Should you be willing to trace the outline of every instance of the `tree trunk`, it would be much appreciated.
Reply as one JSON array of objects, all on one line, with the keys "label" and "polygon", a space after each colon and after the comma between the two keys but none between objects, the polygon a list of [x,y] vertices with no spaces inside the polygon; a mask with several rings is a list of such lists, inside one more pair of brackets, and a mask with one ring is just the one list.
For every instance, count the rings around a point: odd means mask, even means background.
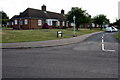
[{"label": "tree trunk", "polygon": [[92,25],[89,25],[90,30],[92,30]]},{"label": "tree trunk", "polygon": [[77,23],[76,25],[76,29],[78,32],[79,29],[79,25]]},{"label": "tree trunk", "polygon": [[77,32],[79,29],[79,27],[77,25],[76,28]]},{"label": "tree trunk", "polygon": [[97,24],[95,24],[95,28],[97,28]]},{"label": "tree trunk", "polygon": [[101,27],[101,31],[103,29],[102,24],[100,25]]}]

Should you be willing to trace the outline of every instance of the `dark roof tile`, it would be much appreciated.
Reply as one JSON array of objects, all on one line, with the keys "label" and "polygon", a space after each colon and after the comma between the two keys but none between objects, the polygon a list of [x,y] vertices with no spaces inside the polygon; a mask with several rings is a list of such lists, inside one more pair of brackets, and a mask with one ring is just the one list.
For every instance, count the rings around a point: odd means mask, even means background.
[{"label": "dark roof tile", "polygon": [[40,10],[31,8],[27,8],[25,11],[18,16],[14,18],[27,18],[25,17],[30,18],[35,18],[48,19],[59,19],[61,21],[65,21],[65,16],[62,14],[53,12]]}]

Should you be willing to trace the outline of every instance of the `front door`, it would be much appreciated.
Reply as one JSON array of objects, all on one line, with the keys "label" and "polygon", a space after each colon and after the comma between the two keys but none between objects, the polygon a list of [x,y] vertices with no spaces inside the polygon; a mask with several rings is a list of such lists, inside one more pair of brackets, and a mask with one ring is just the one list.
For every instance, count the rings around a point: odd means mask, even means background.
[{"label": "front door", "polygon": [[56,28],[57,26],[57,21],[53,21],[53,28]]},{"label": "front door", "polygon": [[24,21],[20,20],[20,29],[24,28],[23,27],[23,22]]}]

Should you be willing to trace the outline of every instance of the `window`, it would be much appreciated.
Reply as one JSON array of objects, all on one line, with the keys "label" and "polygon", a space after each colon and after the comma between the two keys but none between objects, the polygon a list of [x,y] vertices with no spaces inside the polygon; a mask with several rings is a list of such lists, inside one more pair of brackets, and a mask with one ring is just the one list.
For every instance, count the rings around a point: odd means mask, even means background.
[{"label": "window", "polygon": [[14,20],[15,24],[17,24],[17,20]]},{"label": "window", "polygon": [[71,23],[71,26],[75,26],[75,24],[73,23]]},{"label": "window", "polygon": [[60,21],[59,22],[58,20],[57,25],[60,26]]},{"label": "window", "polygon": [[68,28],[68,22],[67,20],[66,25]]},{"label": "window", "polygon": [[49,25],[53,26],[52,25],[52,21],[49,21]]},{"label": "window", "polygon": [[52,21],[50,20],[48,20],[46,21],[49,26],[52,26]]},{"label": "window", "polygon": [[62,25],[65,26],[65,22],[63,20]]},{"label": "window", "polygon": [[13,21],[12,24],[13,26]]},{"label": "window", "polygon": [[23,25],[23,23],[21,19],[20,21],[20,25]]},{"label": "window", "polygon": [[25,24],[28,24],[28,20],[26,18],[24,21]]},{"label": "window", "polygon": [[7,27],[9,24],[9,22],[7,22]]},{"label": "window", "polygon": [[38,20],[38,26],[42,25],[42,20]]},{"label": "window", "polygon": [[92,27],[95,27],[95,25],[96,24],[92,23]]}]

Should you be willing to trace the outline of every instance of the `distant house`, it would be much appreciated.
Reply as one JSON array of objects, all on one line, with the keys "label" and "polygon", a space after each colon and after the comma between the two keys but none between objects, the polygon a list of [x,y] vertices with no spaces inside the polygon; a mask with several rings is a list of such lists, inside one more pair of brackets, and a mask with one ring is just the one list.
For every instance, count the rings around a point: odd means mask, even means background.
[{"label": "distant house", "polygon": [[17,15],[13,16],[9,22],[9,26],[13,27],[13,29],[34,29],[49,28],[61,28],[71,26],[69,22],[67,21],[66,20],[65,13],[64,15],[64,11],[62,8],[61,13],[57,13],[48,11],[47,12],[46,7],[44,4],[41,8],[43,9],[40,10],[31,8],[27,8],[24,12],[20,13],[20,15]]}]

